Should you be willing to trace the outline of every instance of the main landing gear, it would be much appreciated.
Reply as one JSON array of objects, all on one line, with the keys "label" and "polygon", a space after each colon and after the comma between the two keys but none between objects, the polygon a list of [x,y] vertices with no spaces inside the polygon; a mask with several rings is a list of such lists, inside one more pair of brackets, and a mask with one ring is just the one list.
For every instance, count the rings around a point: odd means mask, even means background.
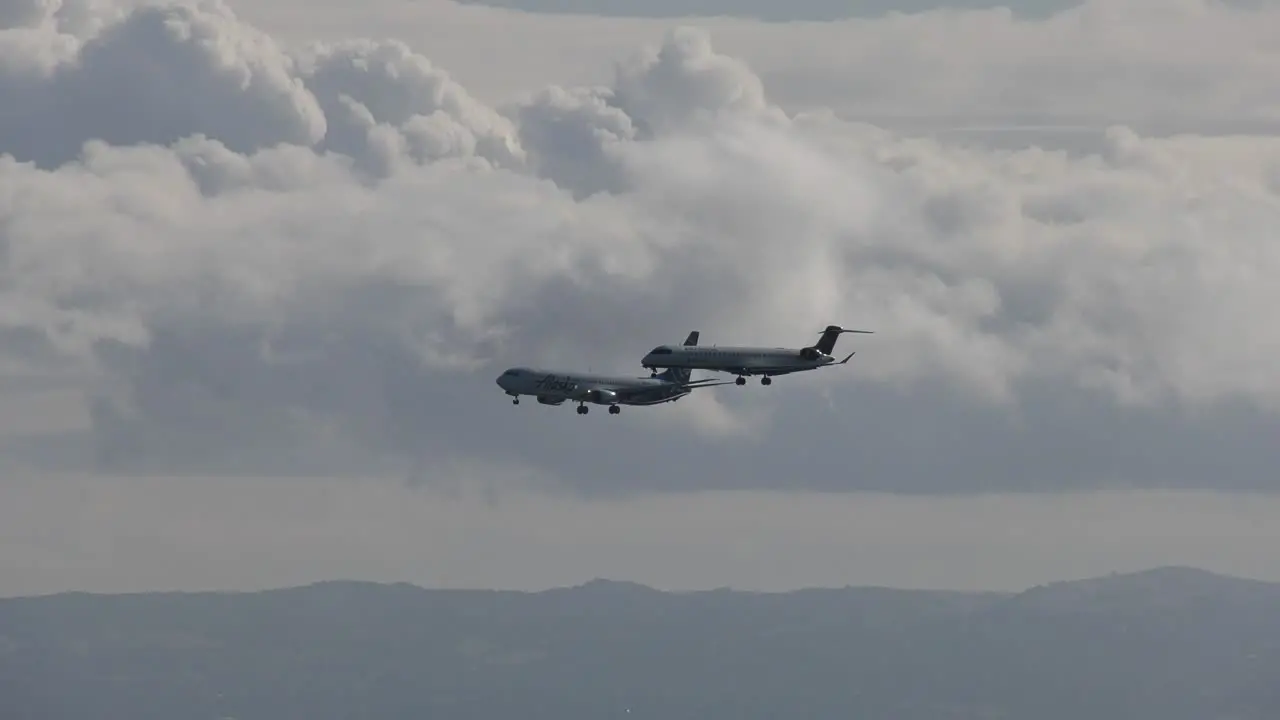
[{"label": "main landing gear", "polygon": [[615,415],[619,414],[621,410],[620,406],[616,405],[611,405],[608,410],[609,414]]},{"label": "main landing gear", "polygon": [[[584,402],[577,407],[576,412],[581,415],[585,415],[589,412],[589,408]],[[621,411],[620,405],[610,405],[607,412],[612,415],[618,415]]]},{"label": "main landing gear", "polygon": [[[738,376],[735,381],[735,384],[741,386],[745,385],[747,381],[745,376]],[[767,386],[772,384],[772,378],[768,376],[763,376],[761,379],[761,384]]]}]

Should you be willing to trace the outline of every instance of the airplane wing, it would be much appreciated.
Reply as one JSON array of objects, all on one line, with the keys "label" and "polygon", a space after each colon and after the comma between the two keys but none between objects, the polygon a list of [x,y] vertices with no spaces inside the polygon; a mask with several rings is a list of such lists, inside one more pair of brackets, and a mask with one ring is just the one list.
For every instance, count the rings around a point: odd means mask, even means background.
[{"label": "airplane wing", "polygon": [[735,384],[736,380],[725,381],[710,379],[686,383],[681,383],[680,386],[685,388],[692,389],[722,385]]},{"label": "airplane wing", "polygon": [[644,398],[655,393],[656,388],[637,388],[617,386],[618,387],[600,388],[620,402],[628,402]]},{"label": "airplane wing", "polygon": [[692,388],[727,384],[731,384],[735,381],[723,381],[712,378],[695,381],[691,381],[678,384],[683,387]]},{"label": "airplane wing", "polygon": [[713,379],[681,383],[669,383],[662,385],[653,385],[635,388],[618,386],[598,389],[614,395],[621,401],[633,401],[651,397],[655,398],[664,396],[672,387],[689,390],[720,385],[732,384],[736,381],[724,381]]}]

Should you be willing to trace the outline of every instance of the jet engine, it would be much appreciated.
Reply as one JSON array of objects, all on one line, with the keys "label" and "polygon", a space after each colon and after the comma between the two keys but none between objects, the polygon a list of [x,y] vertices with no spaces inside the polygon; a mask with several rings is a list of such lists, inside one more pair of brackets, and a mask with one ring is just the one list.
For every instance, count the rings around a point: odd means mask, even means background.
[{"label": "jet engine", "polygon": [[564,398],[559,398],[544,396],[537,396],[537,400],[540,404],[549,405],[559,405],[564,402]]},{"label": "jet engine", "polygon": [[805,347],[800,352],[800,357],[807,361],[815,361],[821,358],[823,355],[817,348],[811,347]]}]

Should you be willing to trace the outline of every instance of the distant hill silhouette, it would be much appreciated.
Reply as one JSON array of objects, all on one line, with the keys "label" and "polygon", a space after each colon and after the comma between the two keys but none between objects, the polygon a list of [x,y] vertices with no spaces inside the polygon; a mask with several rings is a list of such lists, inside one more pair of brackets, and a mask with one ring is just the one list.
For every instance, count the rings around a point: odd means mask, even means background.
[{"label": "distant hill silhouette", "polygon": [[103,720],[418,718],[446,720],[649,718],[698,720],[780,718],[1119,720],[1275,720],[1280,717],[1280,585],[1232,578],[1185,568],[1164,568],[1140,573],[1041,586],[1019,593],[972,593],[855,588],[759,593],[724,590],[672,593],[606,579],[538,593],[422,589],[410,585],[337,582],[255,593],[68,594],[0,600],[0,716],[6,720]]}]

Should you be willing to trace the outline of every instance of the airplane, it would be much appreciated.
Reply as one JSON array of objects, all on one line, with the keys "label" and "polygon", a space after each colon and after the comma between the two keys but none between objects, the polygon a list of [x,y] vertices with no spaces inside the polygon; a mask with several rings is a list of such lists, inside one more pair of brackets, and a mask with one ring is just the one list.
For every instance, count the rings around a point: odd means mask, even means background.
[{"label": "airplane", "polygon": [[844,329],[831,324],[822,332],[820,338],[814,345],[802,348],[724,347],[674,347],[667,345],[658,346],[643,357],[642,364],[646,369],[687,370],[697,369],[737,374],[736,385],[746,385],[745,376],[761,375],[761,385],[771,385],[773,376],[818,369],[829,366],[847,364],[854,352],[837,362],[831,354],[839,336],[844,333],[872,334],[872,331]]},{"label": "airplane", "polygon": [[[533,395],[540,404],[558,406],[567,400],[578,403],[577,413],[584,415],[590,412],[587,403],[608,405],[610,414],[620,414],[622,404],[644,406],[677,401],[697,388],[730,383],[709,379],[690,382],[691,369],[673,368],[647,377],[621,377],[579,373],[547,371],[524,367],[513,367],[503,372],[495,381],[506,394],[513,397],[513,404],[519,404],[521,395]],[[699,333],[693,330],[685,341],[685,346],[696,346]]]}]

